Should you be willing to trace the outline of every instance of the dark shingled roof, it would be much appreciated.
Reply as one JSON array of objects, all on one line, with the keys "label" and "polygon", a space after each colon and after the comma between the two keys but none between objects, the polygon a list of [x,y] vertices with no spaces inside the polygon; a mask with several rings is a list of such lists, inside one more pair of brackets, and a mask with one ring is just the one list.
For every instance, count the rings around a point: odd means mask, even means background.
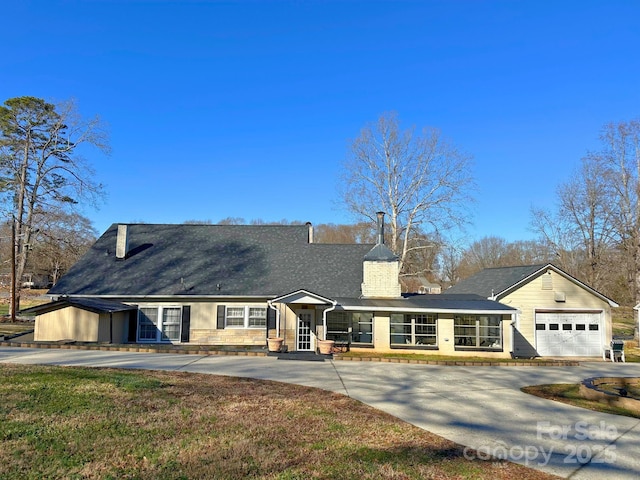
[{"label": "dark shingled roof", "polygon": [[476,294],[487,298],[498,295],[521,281],[537,272],[541,272],[548,264],[537,264],[539,265],[519,266],[509,267],[487,268],[460,282],[446,291],[447,294]]},{"label": "dark shingled roof", "polygon": [[308,244],[309,229],[306,225],[285,226],[263,225],[181,225],[128,224],[129,253],[126,259],[115,259],[117,224],[113,224],[90,249],[48,293],[55,295],[123,296],[171,296],[175,295],[206,296],[277,296],[300,289],[306,289],[328,297],[358,297],[361,291],[363,258],[373,245],[345,244]]},{"label": "dark shingled roof", "polygon": [[113,313],[131,310],[135,310],[136,307],[118,302],[100,299],[84,298],[73,298],[63,297],[56,301],[32,307],[21,311],[21,314],[41,314],[63,308],[68,306],[72,306],[96,313]]}]

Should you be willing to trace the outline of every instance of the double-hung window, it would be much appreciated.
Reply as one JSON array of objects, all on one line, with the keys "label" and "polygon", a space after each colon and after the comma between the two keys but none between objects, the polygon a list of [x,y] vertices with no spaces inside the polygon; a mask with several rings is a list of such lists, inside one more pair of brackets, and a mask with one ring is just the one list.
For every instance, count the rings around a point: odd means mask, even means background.
[{"label": "double-hung window", "polygon": [[454,318],[454,336],[456,348],[463,348],[467,347],[471,348],[493,350],[502,350],[502,323],[500,315],[456,315]]},{"label": "double-hung window", "polygon": [[138,311],[138,341],[143,342],[167,342],[180,341],[182,313],[182,308],[178,306],[150,306],[146,307],[140,307]]},{"label": "double-hung window", "polygon": [[225,313],[225,328],[265,328],[267,323],[267,308],[260,306],[227,306]]},{"label": "double-hung window", "polygon": [[437,314],[421,314],[413,313],[411,314],[392,314],[390,320],[390,342],[392,347],[437,347]]}]

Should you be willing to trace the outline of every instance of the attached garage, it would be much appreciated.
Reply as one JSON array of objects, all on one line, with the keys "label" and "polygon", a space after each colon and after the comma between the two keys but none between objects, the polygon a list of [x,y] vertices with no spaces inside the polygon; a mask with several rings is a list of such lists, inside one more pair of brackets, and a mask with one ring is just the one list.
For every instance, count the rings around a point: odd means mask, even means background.
[{"label": "attached garage", "polygon": [[611,309],[617,307],[617,303],[575,278],[551,264],[488,268],[452,287],[447,293],[474,293],[516,308],[518,312],[512,326],[512,356],[530,358],[539,356],[602,357],[603,347],[612,341],[612,328]]},{"label": "attached garage", "polygon": [[536,349],[539,355],[544,356],[597,356],[602,354],[602,347],[605,342],[603,334],[603,311],[575,312],[544,312],[538,311],[535,316],[536,342]]}]

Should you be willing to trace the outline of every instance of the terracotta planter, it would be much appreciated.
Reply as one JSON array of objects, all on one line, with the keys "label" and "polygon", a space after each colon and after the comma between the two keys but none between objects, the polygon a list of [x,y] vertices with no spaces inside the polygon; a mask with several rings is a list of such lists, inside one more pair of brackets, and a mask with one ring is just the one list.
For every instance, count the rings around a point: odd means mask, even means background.
[{"label": "terracotta planter", "polygon": [[331,354],[334,346],[335,342],[334,340],[318,340],[318,346],[320,354]]},{"label": "terracotta planter", "polygon": [[283,341],[283,338],[276,337],[278,338],[269,338],[267,339],[268,345],[268,350],[271,352],[279,352],[281,349]]}]

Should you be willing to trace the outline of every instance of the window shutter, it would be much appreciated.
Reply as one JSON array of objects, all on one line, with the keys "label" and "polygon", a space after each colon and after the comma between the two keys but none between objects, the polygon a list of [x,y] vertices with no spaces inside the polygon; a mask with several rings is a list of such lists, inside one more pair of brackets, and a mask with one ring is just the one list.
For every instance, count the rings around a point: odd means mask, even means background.
[{"label": "window shutter", "polygon": [[217,329],[224,329],[225,327],[225,306],[223,305],[218,305],[217,310]]},{"label": "window shutter", "polygon": [[183,306],[182,311],[182,317],[181,338],[181,342],[189,342],[190,328],[190,306]]},{"label": "window shutter", "polygon": [[135,310],[131,310],[129,313],[128,337],[128,341],[135,343],[137,340],[138,313],[137,306],[135,306],[136,308]]},{"label": "window shutter", "polygon": [[267,307],[267,330],[274,329],[276,328],[276,312],[274,309]]}]

